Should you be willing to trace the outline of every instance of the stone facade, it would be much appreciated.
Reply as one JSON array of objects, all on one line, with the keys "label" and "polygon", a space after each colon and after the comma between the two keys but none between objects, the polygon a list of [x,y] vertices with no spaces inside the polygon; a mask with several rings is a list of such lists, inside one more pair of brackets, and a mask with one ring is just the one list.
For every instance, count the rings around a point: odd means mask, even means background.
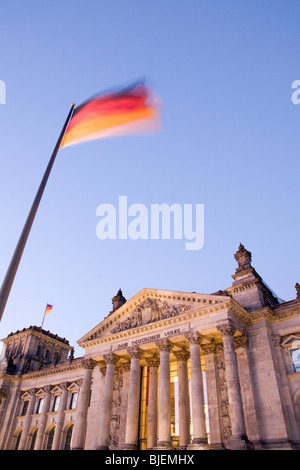
[{"label": "stone facade", "polygon": [[0,367],[0,449],[49,449],[47,450],[76,449],[300,449],[300,285],[296,284],[296,298],[286,302],[278,299],[251,265],[252,255],[241,244],[235,256],[238,265],[230,288],[209,295],[194,293],[144,289],[127,302],[120,289],[113,299],[113,309],[103,321],[79,340],[78,344],[85,349],[85,355],[76,359],[67,340],[34,326],[16,332],[3,339],[5,356]]}]

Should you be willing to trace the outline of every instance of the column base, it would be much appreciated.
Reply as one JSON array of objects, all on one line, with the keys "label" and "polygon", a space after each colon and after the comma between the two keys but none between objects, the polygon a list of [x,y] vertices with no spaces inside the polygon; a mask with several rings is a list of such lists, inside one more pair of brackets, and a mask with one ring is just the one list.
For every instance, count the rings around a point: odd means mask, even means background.
[{"label": "column base", "polygon": [[124,446],[124,450],[137,450],[137,445],[135,444],[125,444]]},{"label": "column base", "polygon": [[109,446],[105,445],[98,445],[96,448],[96,450],[109,450]]},{"label": "column base", "polygon": [[293,450],[293,447],[291,443],[288,439],[283,438],[282,440],[261,440],[261,445],[263,450]]},{"label": "column base", "polygon": [[187,446],[187,450],[210,450],[210,447],[206,439],[196,438],[194,439],[193,439],[192,443]]},{"label": "column base", "polygon": [[158,441],[157,446],[152,449],[154,450],[172,450],[174,449],[170,441]]},{"label": "column base", "polygon": [[248,450],[253,449],[253,445],[249,442],[245,436],[231,436],[225,444],[226,449],[231,450]]}]

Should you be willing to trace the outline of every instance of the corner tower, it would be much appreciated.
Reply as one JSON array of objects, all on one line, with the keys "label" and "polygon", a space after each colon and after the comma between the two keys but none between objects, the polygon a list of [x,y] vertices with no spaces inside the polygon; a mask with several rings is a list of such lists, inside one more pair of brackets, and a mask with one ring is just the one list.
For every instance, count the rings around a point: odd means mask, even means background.
[{"label": "corner tower", "polygon": [[235,274],[231,276],[234,280],[231,287],[226,289],[231,296],[235,300],[248,311],[254,310],[268,306],[272,308],[276,306],[280,303],[280,299],[274,293],[266,284],[261,277],[251,265],[252,255],[250,251],[246,250],[245,246],[240,243],[238,250],[234,255],[238,265]]},{"label": "corner tower", "polygon": [[7,374],[23,374],[27,372],[40,369],[44,366],[52,364],[54,365],[61,361],[66,360],[69,352],[73,349],[67,340],[36,326],[30,326],[29,328],[25,328],[14,333],[10,333],[5,339],[1,339],[4,345],[4,366]]}]

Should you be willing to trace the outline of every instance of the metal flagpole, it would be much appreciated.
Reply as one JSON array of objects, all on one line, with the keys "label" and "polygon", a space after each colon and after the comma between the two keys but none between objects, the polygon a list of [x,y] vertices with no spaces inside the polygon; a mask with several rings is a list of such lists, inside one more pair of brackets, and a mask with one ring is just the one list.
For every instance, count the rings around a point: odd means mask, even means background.
[{"label": "metal flagpole", "polygon": [[19,239],[2,285],[0,292],[0,321],[1,321],[11,288],[20,262],[28,237],[37,211],[54,162],[62,141],[76,104],[72,104],[71,108],[56,144],[43,177],[30,210]]},{"label": "metal flagpole", "polygon": [[45,309],[42,322],[41,327],[42,329],[43,326],[46,314],[46,312],[48,304],[47,304],[45,308]]}]

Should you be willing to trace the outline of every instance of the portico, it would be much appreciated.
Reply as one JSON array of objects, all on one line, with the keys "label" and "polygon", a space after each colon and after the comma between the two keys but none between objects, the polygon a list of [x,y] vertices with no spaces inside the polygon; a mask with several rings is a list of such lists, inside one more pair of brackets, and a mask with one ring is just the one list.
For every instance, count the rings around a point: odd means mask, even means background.
[{"label": "portico", "polygon": [[[78,342],[86,349],[86,356],[93,360],[102,370],[104,383],[102,405],[99,422],[99,438],[98,449],[109,448],[110,427],[112,408],[110,404],[114,401],[113,375],[119,372],[126,381],[128,389],[126,404],[122,402],[124,440],[122,448],[129,449],[185,449],[189,448],[196,449],[223,448],[225,439],[232,448],[246,448],[246,434],[234,339],[243,336],[243,330],[247,317],[247,312],[226,295],[199,296],[192,293],[187,296],[178,292],[171,295],[167,292],[144,289],[134,300],[131,307],[128,303],[121,306],[94,330]],[[214,388],[207,389],[206,383],[217,383],[220,379],[217,368],[222,363],[226,372],[222,377],[224,398],[218,400],[217,410],[214,395]],[[212,355],[216,368],[206,367],[206,357]],[[218,433],[214,428],[218,421]]]}]

